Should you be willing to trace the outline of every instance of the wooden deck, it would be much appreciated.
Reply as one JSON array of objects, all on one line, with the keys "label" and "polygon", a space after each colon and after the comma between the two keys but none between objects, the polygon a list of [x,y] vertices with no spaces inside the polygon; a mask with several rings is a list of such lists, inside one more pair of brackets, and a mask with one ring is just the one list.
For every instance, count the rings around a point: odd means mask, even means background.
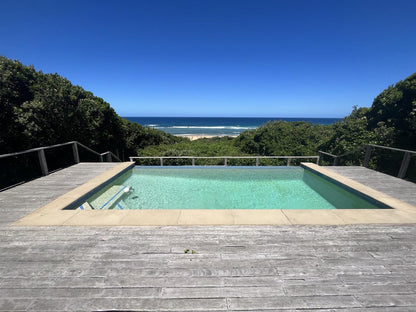
[{"label": "wooden deck", "polygon": [[325,168],[361,183],[386,194],[399,199],[412,205],[416,206],[416,184],[391,176],[362,167],[358,166],[330,166]]},{"label": "wooden deck", "polygon": [[[11,227],[10,224],[67,191],[72,189],[114,165],[106,163],[94,164],[79,164],[42,178],[0,193],[0,311],[272,311],[352,311],[357,312],[416,311],[416,225],[299,226],[215,226],[125,227]],[[349,167],[343,168],[335,167],[330,169],[359,181],[364,176],[368,185],[387,189],[400,199],[415,204],[415,186],[363,168]]]}]

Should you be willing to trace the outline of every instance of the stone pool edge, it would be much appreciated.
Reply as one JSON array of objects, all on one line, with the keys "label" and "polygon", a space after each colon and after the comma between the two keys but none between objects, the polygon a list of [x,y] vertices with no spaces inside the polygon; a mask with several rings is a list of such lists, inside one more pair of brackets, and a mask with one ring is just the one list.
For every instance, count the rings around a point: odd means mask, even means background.
[{"label": "stone pool edge", "polygon": [[325,176],[379,201],[394,209],[350,209],[328,210],[278,210],[274,209],[250,210],[245,209],[215,210],[110,210],[86,211],[64,209],[109,180],[119,175],[135,164],[130,162],[120,164],[67,193],[11,224],[11,226],[154,226],[185,225],[336,225],[359,224],[393,224],[416,223],[416,207],[399,200],[312,163],[302,163],[301,166],[306,169]]}]

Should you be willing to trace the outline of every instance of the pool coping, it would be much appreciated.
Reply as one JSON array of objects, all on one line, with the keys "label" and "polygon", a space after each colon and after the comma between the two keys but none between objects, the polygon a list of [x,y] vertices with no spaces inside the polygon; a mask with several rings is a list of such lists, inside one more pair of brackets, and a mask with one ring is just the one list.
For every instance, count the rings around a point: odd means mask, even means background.
[{"label": "pool coping", "polygon": [[268,209],[256,210],[252,209],[208,210],[179,209],[171,210],[73,210],[65,209],[75,203],[115,177],[134,167],[134,163],[128,162],[114,167],[67,193],[11,224],[11,226],[145,226],[194,225],[336,225],[359,224],[393,224],[416,223],[416,207],[350,179],[312,163],[302,163],[301,167],[333,180],[389,206],[394,209],[347,209],[325,210],[284,210]]}]

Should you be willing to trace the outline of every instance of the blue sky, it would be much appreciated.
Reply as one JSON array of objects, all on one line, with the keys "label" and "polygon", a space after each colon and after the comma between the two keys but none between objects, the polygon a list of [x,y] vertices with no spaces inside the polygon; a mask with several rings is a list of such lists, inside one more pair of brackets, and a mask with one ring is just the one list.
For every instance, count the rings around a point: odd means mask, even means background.
[{"label": "blue sky", "polygon": [[1,0],[0,54],[22,62],[46,73],[57,73],[108,101],[120,116],[171,116],[342,117],[350,113],[353,106],[371,106],[373,100],[382,90],[416,71],[416,24],[414,20],[416,1],[353,0],[307,1],[296,0],[254,1],[177,0],[157,1],[41,1]]}]

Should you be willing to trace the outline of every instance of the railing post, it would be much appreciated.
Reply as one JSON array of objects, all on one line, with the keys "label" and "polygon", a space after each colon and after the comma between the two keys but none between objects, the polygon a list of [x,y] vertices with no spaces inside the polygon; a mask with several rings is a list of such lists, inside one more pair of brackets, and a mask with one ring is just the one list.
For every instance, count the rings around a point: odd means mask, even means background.
[{"label": "railing post", "polygon": [[41,169],[42,175],[46,176],[47,174],[48,176],[48,169],[45,154],[43,149],[42,149],[38,151],[38,156]]},{"label": "railing post", "polygon": [[410,164],[411,154],[407,152],[404,155],[400,169],[398,174],[398,178],[404,178],[406,174],[408,168],[409,162]]},{"label": "railing post", "polygon": [[196,158],[192,157],[192,166],[195,166],[195,159]]},{"label": "railing post", "polygon": [[72,144],[72,149],[75,163],[78,164],[80,162],[78,150],[77,144],[76,142]]},{"label": "railing post", "polygon": [[337,166],[338,164],[338,157],[336,156],[334,157],[333,166]]},{"label": "railing post", "polygon": [[285,165],[290,166],[290,162],[291,158],[287,158],[287,164]]},{"label": "railing post", "polygon": [[317,165],[318,163],[319,167],[322,163],[322,157],[323,155],[320,150],[318,153]]},{"label": "railing post", "polygon": [[102,162],[103,162],[103,158],[102,155],[99,155],[99,161]]},{"label": "railing post", "polygon": [[372,148],[371,146],[367,145],[366,146],[366,150],[363,162],[363,167],[368,167],[369,161],[371,156]]},{"label": "railing post", "polygon": [[259,166],[259,159],[260,158],[256,157],[256,166]]},{"label": "railing post", "polygon": [[224,166],[227,166],[227,158],[225,156],[224,161]]},{"label": "railing post", "polygon": [[106,157],[107,162],[112,162],[112,159],[111,154],[109,151],[106,156]]},{"label": "railing post", "polygon": [[163,166],[163,159],[164,158],[160,157],[160,166]]}]

